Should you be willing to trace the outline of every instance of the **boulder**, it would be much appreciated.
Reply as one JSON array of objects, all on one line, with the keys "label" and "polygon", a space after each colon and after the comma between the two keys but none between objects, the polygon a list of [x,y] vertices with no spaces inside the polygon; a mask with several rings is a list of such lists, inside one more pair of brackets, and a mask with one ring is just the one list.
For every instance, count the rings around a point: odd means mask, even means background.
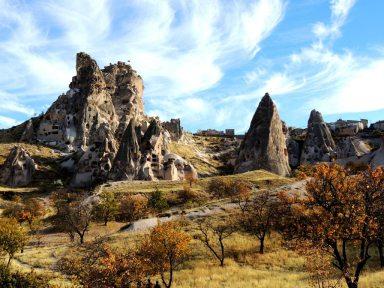
[{"label": "boulder", "polygon": [[303,150],[301,156],[301,164],[305,163],[328,162],[332,161],[336,156],[336,151],[335,153],[336,146],[330,131],[328,127],[324,121],[321,113],[315,110],[312,110],[309,118],[308,123],[306,138],[304,142]]},{"label": "boulder", "polygon": [[268,93],[266,93],[262,99],[254,115],[249,128],[241,145],[235,168],[235,173],[240,173],[252,170],[260,169],[264,169],[282,176],[286,176],[290,174],[290,169],[288,161],[288,155],[285,136],[283,130],[283,126],[276,107]]},{"label": "boulder", "polygon": [[36,165],[34,161],[31,157],[29,153],[20,146],[14,146],[11,150],[4,163],[1,167],[0,178],[0,183],[13,187],[26,186],[31,182],[33,175],[36,169]]}]

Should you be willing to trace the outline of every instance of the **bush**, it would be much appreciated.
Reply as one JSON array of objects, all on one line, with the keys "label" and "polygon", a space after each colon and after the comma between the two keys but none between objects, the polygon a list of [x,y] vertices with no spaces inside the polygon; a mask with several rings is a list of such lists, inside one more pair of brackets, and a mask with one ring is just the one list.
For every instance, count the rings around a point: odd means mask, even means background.
[{"label": "bush", "polygon": [[33,272],[26,274],[18,273],[20,272],[13,273],[4,265],[0,265],[0,287],[7,288],[44,288],[48,287],[48,279],[37,275]]},{"label": "bush", "polygon": [[126,195],[121,199],[119,209],[120,209],[119,214],[118,216],[119,220],[126,221],[134,221],[144,217],[148,214],[148,200],[145,196],[139,195]]},{"label": "bush", "polygon": [[156,211],[161,212],[168,208],[169,206],[167,200],[164,198],[163,193],[162,193],[157,189],[151,193],[149,200],[149,206],[156,210]]},{"label": "bush", "polygon": [[234,197],[238,195],[243,193],[245,191],[251,191],[252,189],[252,185],[248,182],[240,180],[234,180],[226,178],[217,178],[209,181],[208,186],[208,191],[216,197]]},{"label": "bush", "polygon": [[231,182],[229,179],[223,178],[215,178],[211,180],[210,180],[208,184],[208,192],[212,194],[216,197],[224,197],[228,195],[229,193]]}]

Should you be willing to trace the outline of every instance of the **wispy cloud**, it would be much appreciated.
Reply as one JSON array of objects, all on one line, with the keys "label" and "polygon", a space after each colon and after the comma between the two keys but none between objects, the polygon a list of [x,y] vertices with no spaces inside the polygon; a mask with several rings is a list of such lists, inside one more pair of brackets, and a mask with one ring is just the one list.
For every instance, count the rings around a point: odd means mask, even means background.
[{"label": "wispy cloud", "polygon": [[[123,2],[116,0],[85,0],[81,1],[63,0],[44,0],[33,2],[0,0],[0,50],[3,55],[0,59],[0,72],[6,76],[0,82],[1,88],[8,92],[7,100],[14,97],[15,106],[33,105],[31,98],[40,103],[50,102],[65,90],[74,72],[74,54],[79,51],[87,51],[101,64],[131,59],[133,65],[143,77],[145,82],[145,101],[160,107],[148,107],[153,111],[157,111],[161,114],[173,114],[177,109],[165,104],[172,99],[179,99],[192,107],[198,103],[187,99],[199,99],[195,94],[213,87],[219,83],[230,67],[253,58],[260,49],[260,43],[268,37],[284,16],[285,0],[228,1],[224,0],[204,1],[181,0],[177,1],[137,0]],[[186,111],[181,111],[180,117],[188,118]],[[201,99],[208,106],[209,99]]]}]

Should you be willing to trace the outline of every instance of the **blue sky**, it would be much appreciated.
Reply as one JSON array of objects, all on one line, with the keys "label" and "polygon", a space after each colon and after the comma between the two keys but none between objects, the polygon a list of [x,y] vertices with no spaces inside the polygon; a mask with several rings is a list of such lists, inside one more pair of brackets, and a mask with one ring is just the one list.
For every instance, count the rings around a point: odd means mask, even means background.
[{"label": "blue sky", "polygon": [[79,1],[65,0],[0,0],[0,128],[9,127],[45,110],[62,93],[66,92],[71,78],[75,73],[75,54],[80,51],[89,53],[101,67],[110,63],[130,60],[132,65],[144,79],[145,88],[144,95],[145,109],[148,114],[160,116],[162,120],[179,117],[187,130],[193,131],[206,128],[246,130],[261,97],[268,91],[278,106],[281,118],[291,126],[305,126],[310,112],[314,108],[322,112],[328,122],[342,117],[351,119],[368,118],[371,122],[384,118],[384,16],[384,0],[261,0],[249,1],[214,0],[210,1],[176,0],[83,0]]}]

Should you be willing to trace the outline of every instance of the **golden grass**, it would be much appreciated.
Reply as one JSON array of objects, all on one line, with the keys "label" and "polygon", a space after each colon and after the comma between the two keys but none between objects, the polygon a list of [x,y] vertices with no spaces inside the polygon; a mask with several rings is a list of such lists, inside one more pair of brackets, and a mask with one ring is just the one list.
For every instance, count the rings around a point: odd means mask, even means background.
[{"label": "golden grass", "polygon": [[38,158],[52,159],[56,159],[61,156],[60,155],[60,154],[56,152],[51,148],[45,146],[32,144],[24,143],[0,143],[0,164],[3,164],[11,149],[15,146],[19,146],[23,147],[26,151],[28,151],[33,158],[40,157]]},{"label": "golden grass", "polygon": [[[258,240],[251,236],[237,233],[226,240],[227,257],[224,267],[220,267],[218,263],[201,243],[196,240],[192,240],[191,247],[192,252],[190,260],[181,266],[175,274],[174,287],[184,288],[201,287],[219,288],[226,287],[290,288],[303,287],[310,287],[308,280],[308,275],[304,267],[305,259],[296,253],[282,248],[281,242],[278,235],[272,234],[271,238],[266,239],[265,255],[258,254]],[[51,283],[59,287],[74,287],[69,279],[55,270],[55,264],[61,256],[76,252],[76,245],[70,242],[65,234],[58,233],[44,235],[42,245],[38,247],[31,242],[22,253],[18,254],[13,264],[13,268],[26,272],[33,270],[37,273],[42,273],[52,278]],[[135,246],[146,232],[120,232],[123,223],[110,222],[107,227],[94,223],[86,236],[86,241],[93,241],[98,235],[106,237],[112,246],[122,249],[128,249]],[[384,270],[372,270],[364,272],[361,278],[359,287],[368,288],[380,288],[384,280]],[[186,231],[194,233],[192,226],[187,226]]]},{"label": "golden grass", "polygon": [[[198,179],[193,185],[193,189],[197,191],[205,191],[210,179],[221,178],[238,179],[248,181],[257,186],[261,189],[266,188],[273,188],[294,182],[293,180],[288,178],[282,177],[272,173],[262,170],[257,170],[240,174],[221,176],[216,176]],[[116,193],[147,193],[152,192],[157,189],[162,192],[178,191],[184,188],[182,187],[187,184],[185,181],[168,181],[165,180],[161,181],[152,182],[148,181],[127,181],[113,182],[102,185],[103,191],[112,191]]]}]

